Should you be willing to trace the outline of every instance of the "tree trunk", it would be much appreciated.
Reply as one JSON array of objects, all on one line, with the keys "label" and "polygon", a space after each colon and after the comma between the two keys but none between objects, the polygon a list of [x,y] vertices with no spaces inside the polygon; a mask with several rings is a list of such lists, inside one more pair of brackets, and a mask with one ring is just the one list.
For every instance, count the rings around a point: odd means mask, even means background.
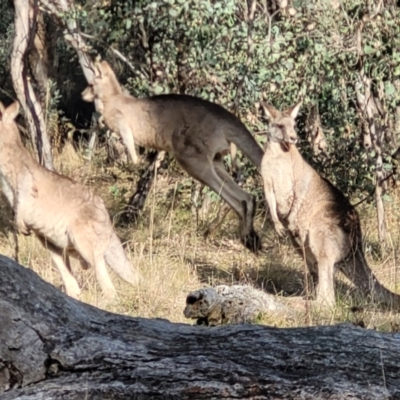
[{"label": "tree trunk", "polygon": [[130,198],[125,208],[121,214],[120,221],[123,223],[136,223],[140,213],[143,209],[147,198],[153,184],[155,176],[159,170],[168,168],[169,159],[164,151],[151,151],[148,156],[149,164],[141,175],[137,185],[136,190]]},{"label": "tree trunk", "polygon": [[15,0],[15,33],[11,59],[11,72],[14,89],[24,111],[31,135],[38,154],[39,162],[47,168],[53,170],[53,163],[51,149],[47,133],[43,109],[36,95],[31,82],[28,70],[28,58],[29,48],[36,34],[35,27],[38,10],[37,0]]},{"label": "tree trunk", "polygon": [[382,197],[383,193],[383,187],[385,180],[383,168],[382,147],[384,140],[384,130],[375,121],[378,115],[378,109],[371,90],[371,79],[367,78],[363,72],[358,73],[364,89],[364,94],[361,94],[360,87],[356,87],[356,92],[358,105],[361,116],[365,118],[364,128],[367,132],[364,132],[364,146],[368,152],[372,146],[375,151],[375,196],[377,215],[378,234],[381,246],[384,246],[386,238],[385,215],[383,201]]},{"label": "tree trunk", "polygon": [[41,279],[37,274],[0,255],[0,391],[2,400],[23,399],[220,399],[224,398],[257,399],[400,399],[400,335],[380,333],[347,325],[284,329],[253,325],[234,325],[212,328],[174,324],[165,320],[136,318],[109,313],[72,299]]},{"label": "tree trunk", "polygon": [[[49,67],[48,46],[48,41],[46,31],[47,29],[43,13],[36,12],[34,25],[35,27],[34,37],[32,43],[32,47],[30,50],[29,64],[31,73],[34,79],[36,88],[37,96],[45,116],[48,112],[49,100],[48,71]],[[47,123],[47,115],[45,120]]]}]

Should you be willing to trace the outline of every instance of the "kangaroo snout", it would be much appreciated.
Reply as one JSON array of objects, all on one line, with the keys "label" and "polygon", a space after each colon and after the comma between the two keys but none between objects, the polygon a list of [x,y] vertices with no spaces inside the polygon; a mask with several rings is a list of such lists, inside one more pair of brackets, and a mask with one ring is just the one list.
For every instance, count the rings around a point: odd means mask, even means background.
[{"label": "kangaroo snout", "polygon": [[298,139],[297,136],[289,136],[289,141],[287,141],[291,144],[296,144]]}]

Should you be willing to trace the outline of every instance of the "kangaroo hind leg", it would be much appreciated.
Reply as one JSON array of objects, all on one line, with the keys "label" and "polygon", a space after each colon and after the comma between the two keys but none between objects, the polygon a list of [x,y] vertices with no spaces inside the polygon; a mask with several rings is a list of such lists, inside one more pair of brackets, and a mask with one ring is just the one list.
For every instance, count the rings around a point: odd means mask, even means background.
[{"label": "kangaroo hind leg", "polygon": [[74,236],[74,245],[76,250],[85,261],[88,264],[94,267],[97,280],[99,283],[104,296],[108,299],[114,299],[117,294],[114,286],[108,273],[104,255],[107,245],[101,237],[94,238],[90,239],[85,231],[83,230]]},{"label": "kangaroo hind leg", "polygon": [[[255,232],[253,224],[256,207],[255,197],[246,192],[237,185],[233,180],[224,167],[222,160],[214,160],[213,164],[216,172],[219,177],[224,183],[228,197],[234,198],[240,205],[240,212],[233,208],[242,220],[242,240],[246,247],[255,252],[261,249],[261,241],[257,233]],[[227,198],[225,198],[221,195],[228,204],[230,204]]]},{"label": "kangaroo hind leg", "polygon": [[48,249],[49,252],[53,261],[60,273],[65,287],[66,293],[71,297],[78,299],[80,295],[81,291],[78,283],[76,279],[73,275],[68,254],[67,254],[61,249],[55,246],[42,237],[38,237],[43,246]]},{"label": "kangaroo hind leg", "polygon": [[338,252],[337,243],[318,229],[315,231],[311,231],[309,239],[310,246],[310,250],[315,258],[318,271],[318,283],[316,289],[317,299],[317,303],[322,306],[332,308],[335,306],[334,275],[335,264],[338,258]]},{"label": "kangaroo hind leg", "polygon": [[[252,196],[243,191],[240,187],[235,184],[220,162],[224,173],[218,172],[216,167],[218,163],[212,161],[200,155],[195,157],[188,158],[177,156],[177,160],[188,173],[192,176],[208,186],[215,192],[221,196],[238,215],[243,222],[242,235],[242,240],[248,248],[256,252],[260,246],[259,239],[252,227],[253,207]],[[251,216],[251,222],[247,221],[249,213]]]},{"label": "kangaroo hind leg", "polygon": [[294,233],[289,230],[289,236],[294,246],[296,251],[306,264],[307,270],[308,275],[309,273],[309,278],[311,278],[311,282],[307,279],[308,282],[313,291],[318,284],[318,268],[316,259],[309,246],[309,240],[306,238],[301,238],[298,233]]}]

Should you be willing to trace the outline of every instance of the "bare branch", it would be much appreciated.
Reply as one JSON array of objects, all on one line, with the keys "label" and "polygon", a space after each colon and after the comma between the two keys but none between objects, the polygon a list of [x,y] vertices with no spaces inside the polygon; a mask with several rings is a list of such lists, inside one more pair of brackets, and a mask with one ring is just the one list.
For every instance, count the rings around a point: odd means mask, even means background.
[{"label": "bare branch", "polygon": [[91,83],[94,77],[92,61],[89,55],[89,51],[90,47],[86,45],[83,37],[79,30],[76,18],[77,12],[72,2],[68,0],[39,0],[42,9],[49,14],[56,17],[66,29],[64,36],[65,40],[75,49],[78,55],[78,58],[84,74],[88,82]]},{"label": "bare branch", "polygon": [[121,60],[128,65],[128,66],[132,72],[146,80],[147,80],[150,78],[147,76],[141,71],[136,68],[135,67],[127,58],[127,57],[123,55],[120,51],[112,47],[110,47],[110,50]]},{"label": "bare branch", "polygon": [[267,40],[267,42],[270,46],[271,44],[271,36],[272,22],[274,17],[280,12],[280,7],[271,14],[268,11],[267,0],[263,0],[263,5],[265,16],[265,21],[268,27]]}]

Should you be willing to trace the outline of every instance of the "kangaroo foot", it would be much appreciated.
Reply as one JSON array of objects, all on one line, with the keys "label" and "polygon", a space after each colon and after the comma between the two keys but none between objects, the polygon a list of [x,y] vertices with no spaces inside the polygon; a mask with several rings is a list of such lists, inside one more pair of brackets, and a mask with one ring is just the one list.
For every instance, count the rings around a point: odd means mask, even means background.
[{"label": "kangaroo foot", "polygon": [[261,240],[258,234],[253,230],[247,235],[242,238],[242,241],[245,246],[250,250],[256,254],[260,251],[262,247],[261,244]]},{"label": "kangaroo foot", "polygon": [[131,224],[136,225],[139,219],[139,210],[135,210],[128,206],[126,206],[122,213],[120,215],[119,219],[117,223],[118,226],[125,226]]}]

